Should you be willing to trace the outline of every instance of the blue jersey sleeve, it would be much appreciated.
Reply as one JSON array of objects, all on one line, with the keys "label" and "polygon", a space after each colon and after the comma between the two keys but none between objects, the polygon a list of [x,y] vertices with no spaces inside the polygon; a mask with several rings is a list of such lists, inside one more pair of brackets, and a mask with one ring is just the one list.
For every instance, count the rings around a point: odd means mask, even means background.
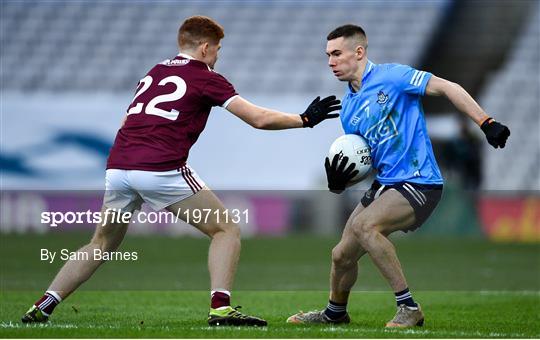
[{"label": "blue jersey sleeve", "polygon": [[409,66],[405,65],[395,65],[391,70],[391,74],[392,80],[397,87],[402,91],[408,94],[417,95],[423,96],[428,82],[432,75],[431,73],[425,71],[417,70]]}]

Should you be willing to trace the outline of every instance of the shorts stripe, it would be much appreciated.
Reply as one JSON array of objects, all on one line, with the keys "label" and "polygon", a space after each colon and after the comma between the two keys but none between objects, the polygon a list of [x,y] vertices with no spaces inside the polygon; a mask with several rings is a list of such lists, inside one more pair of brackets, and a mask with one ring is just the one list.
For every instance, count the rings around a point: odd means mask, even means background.
[{"label": "shorts stripe", "polygon": [[426,203],[426,198],[424,194],[417,190],[411,185],[408,183],[404,183],[404,186],[408,187],[412,193],[414,193],[419,200],[424,204]]},{"label": "shorts stripe", "polygon": [[422,192],[418,190],[408,183],[404,183],[404,185],[407,185],[414,193],[418,194],[419,198],[425,203],[427,199],[426,200],[426,196]]},{"label": "shorts stripe", "polygon": [[185,181],[189,186],[193,193],[195,193],[196,192],[192,183],[190,179],[186,176],[185,169],[186,168],[182,167],[180,169],[183,177]]},{"label": "shorts stripe", "polygon": [[413,198],[417,201],[420,206],[424,205],[423,204],[421,200],[405,185],[402,187],[409,192]]},{"label": "shorts stripe", "polygon": [[198,191],[202,189],[202,187],[197,181],[193,175],[190,168],[186,166],[187,173],[188,175],[192,180],[197,190]]},{"label": "shorts stripe", "polygon": [[425,203],[427,200],[426,196],[425,195],[422,191],[416,190],[416,191],[424,200]]},{"label": "shorts stripe", "polygon": [[386,185],[381,185],[381,186],[376,192],[374,196],[375,200],[376,199],[383,193],[385,186]]}]

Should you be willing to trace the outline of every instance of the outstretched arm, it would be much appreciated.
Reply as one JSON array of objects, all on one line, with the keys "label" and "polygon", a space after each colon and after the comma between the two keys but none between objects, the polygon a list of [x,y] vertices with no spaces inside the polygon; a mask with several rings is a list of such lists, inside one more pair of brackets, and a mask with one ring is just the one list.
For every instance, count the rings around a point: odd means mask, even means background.
[{"label": "outstretched arm", "polygon": [[508,128],[487,115],[477,102],[472,98],[468,92],[464,89],[460,85],[439,77],[433,75],[430,79],[426,87],[426,95],[435,96],[445,95],[459,111],[467,115],[479,126],[486,135],[488,142],[495,148],[499,147],[503,148],[510,133]]},{"label": "outstretched arm", "polygon": [[466,114],[479,126],[489,117],[475,100],[470,95],[465,89],[458,84],[433,75],[429,81],[426,88],[426,95],[435,96],[445,95],[459,111]]},{"label": "outstretched arm", "polygon": [[340,102],[334,95],[321,100],[317,98],[311,103],[302,115],[286,113],[262,107],[255,105],[239,96],[229,103],[226,109],[250,125],[258,129],[273,130],[307,127],[312,127],[326,119],[335,118],[339,116],[338,114],[331,114],[330,112],[341,109]]}]

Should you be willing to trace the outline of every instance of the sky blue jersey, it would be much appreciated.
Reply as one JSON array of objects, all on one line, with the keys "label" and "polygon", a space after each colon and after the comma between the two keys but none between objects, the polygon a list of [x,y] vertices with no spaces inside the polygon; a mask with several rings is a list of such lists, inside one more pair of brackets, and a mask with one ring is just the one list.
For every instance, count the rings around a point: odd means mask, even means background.
[{"label": "sky blue jersey", "polygon": [[397,64],[375,64],[368,60],[362,79],[362,86],[356,93],[349,83],[347,91],[342,101],[342,108],[340,115],[343,128],[346,134],[359,134],[367,140],[371,148],[373,166],[377,171],[377,180],[381,183],[387,185],[405,181],[421,184],[443,184],[442,176],[433,153],[431,142],[428,135],[422,107],[421,98],[425,93],[426,85],[433,74],[417,70],[409,66]]}]

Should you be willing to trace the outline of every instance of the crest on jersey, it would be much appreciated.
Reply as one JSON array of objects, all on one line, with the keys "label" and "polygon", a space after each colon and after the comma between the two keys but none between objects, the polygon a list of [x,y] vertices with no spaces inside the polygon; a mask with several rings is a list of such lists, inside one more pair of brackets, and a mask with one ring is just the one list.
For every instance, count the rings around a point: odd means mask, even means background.
[{"label": "crest on jersey", "polygon": [[378,92],[377,97],[377,103],[382,105],[383,104],[387,103],[388,99],[388,95],[386,95],[382,90]]}]

